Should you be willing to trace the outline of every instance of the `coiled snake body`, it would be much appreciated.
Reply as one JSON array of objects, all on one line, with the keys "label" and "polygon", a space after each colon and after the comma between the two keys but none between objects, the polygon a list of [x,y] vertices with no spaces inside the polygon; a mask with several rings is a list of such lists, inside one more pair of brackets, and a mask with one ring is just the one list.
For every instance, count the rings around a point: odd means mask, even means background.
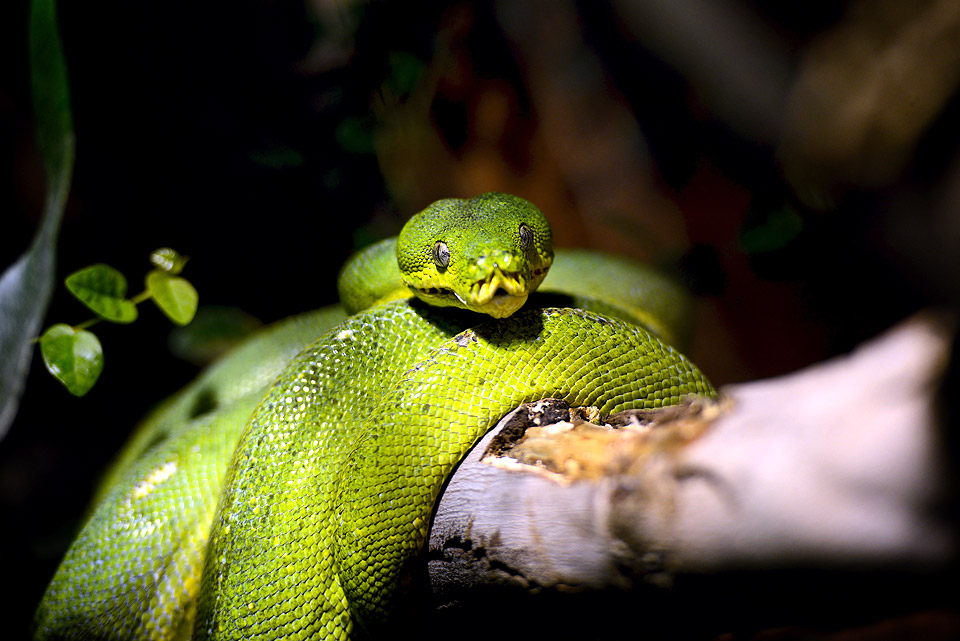
[{"label": "coiled snake body", "polygon": [[[570,254],[568,271],[554,286],[555,269],[543,288],[568,292],[575,307],[538,307],[526,298],[544,279],[553,258],[549,227],[538,210],[521,198],[488,193],[469,201],[441,200],[414,217],[397,239],[378,245],[351,261],[342,274],[341,300],[352,316],[329,310],[285,322],[242,347],[148,417],[107,476],[92,513],[54,577],[36,615],[36,638],[194,639],[348,639],[354,627],[385,619],[405,569],[424,544],[431,513],[444,481],[471,446],[506,413],[523,402],[549,397],[600,407],[601,413],[673,404],[690,394],[715,394],[705,377],[662,337],[674,337],[680,295],[655,274],[612,258]],[[272,384],[262,390],[282,362],[292,358]],[[595,294],[613,292],[605,301]]]}]

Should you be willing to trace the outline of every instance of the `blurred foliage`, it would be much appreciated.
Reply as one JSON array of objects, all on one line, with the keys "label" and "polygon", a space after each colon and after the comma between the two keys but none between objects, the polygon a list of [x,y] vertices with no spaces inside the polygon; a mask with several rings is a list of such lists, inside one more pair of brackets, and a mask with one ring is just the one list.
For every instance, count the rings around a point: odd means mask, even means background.
[{"label": "blurred foliage", "polygon": [[74,136],[65,62],[58,32],[54,0],[33,0],[29,5],[28,37],[30,94],[35,122],[35,137],[43,171],[44,197],[42,221],[27,251],[0,275],[0,402],[0,440],[4,437],[16,414],[30,363],[34,339],[47,308],[53,284],[56,242],[73,172],[74,154]]},{"label": "blurred foliage", "polygon": [[205,305],[199,307],[195,317],[188,325],[176,328],[170,335],[169,346],[172,353],[178,357],[199,366],[209,364],[259,327],[261,323],[254,317],[235,307],[213,306]]}]

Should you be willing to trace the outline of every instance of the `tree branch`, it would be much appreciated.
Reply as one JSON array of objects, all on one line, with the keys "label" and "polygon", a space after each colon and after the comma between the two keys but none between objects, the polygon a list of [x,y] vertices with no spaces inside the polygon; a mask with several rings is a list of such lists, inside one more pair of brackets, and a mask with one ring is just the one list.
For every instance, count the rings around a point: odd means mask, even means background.
[{"label": "tree branch", "polygon": [[[832,593],[820,579],[829,575],[832,586],[885,591],[884,603],[909,591],[916,598],[932,596],[916,583],[952,567],[957,551],[956,524],[941,511],[952,486],[940,441],[943,425],[936,401],[952,338],[952,322],[931,312],[912,319],[848,355],[788,376],[723,388],[720,403],[697,402],[675,409],[616,418],[617,428],[593,426],[575,412],[572,422],[555,420],[567,411],[553,402],[525,406],[509,416],[476,447],[456,472],[442,497],[431,533],[428,560],[429,586],[439,610],[462,608],[478,595],[513,599],[533,595],[599,592],[616,599],[640,591],[623,614],[657,616],[657,608],[680,595],[702,599],[720,602],[732,586],[742,589],[746,572],[752,585],[794,594],[786,616],[810,618],[804,608]],[[665,610],[676,614],[677,602]]]}]

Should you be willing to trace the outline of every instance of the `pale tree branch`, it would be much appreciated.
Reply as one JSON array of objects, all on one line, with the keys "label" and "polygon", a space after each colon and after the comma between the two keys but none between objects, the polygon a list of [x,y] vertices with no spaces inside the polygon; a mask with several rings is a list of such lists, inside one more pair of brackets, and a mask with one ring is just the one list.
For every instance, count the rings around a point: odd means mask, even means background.
[{"label": "pale tree branch", "polygon": [[[620,428],[600,428],[579,420],[555,421],[564,408],[542,403],[531,414],[508,417],[471,452],[443,493],[431,534],[428,561],[429,585],[439,612],[472,611],[476,604],[550,604],[550,623],[561,632],[574,628],[585,602],[590,612],[604,611],[607,623],[642,616],[649,631],[692,630],[690,621],[675,621],[689,606],[714,618],[694,625],[715,632],[727,625],[781,625],[807,622],[856,623],[859,611],[848,591],[874,599],[865,616],[889,615],[892,601],[907,611],[939,605],[938,581],[951,574],[957,551],[956,524],[948,510],[952,481],[942,441],[944,427],[938,401],[952,341],[953,323],[943,315],[926,312],[845,356],[784,377],[723,388],[719,404],[697,403],[659,415],[647,411]],[[529,428],[514,450],[507,449],[530,420],[554,425]],[[744,602],[733,594],[748,598],[752,606],[734,615]]]}]

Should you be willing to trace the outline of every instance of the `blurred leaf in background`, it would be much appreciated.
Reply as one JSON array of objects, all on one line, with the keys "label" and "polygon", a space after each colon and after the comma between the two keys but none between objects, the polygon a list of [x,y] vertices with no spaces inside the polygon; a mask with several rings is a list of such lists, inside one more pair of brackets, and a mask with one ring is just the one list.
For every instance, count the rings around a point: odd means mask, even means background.
[{"label": "blurred leaf in background", "polygon": [[238,308],[212,305],[198,307],[194,320],[188,325],[176,328],[170,334],[168,343],[171,352],[179,358],[199,366],[207,365],[233,347],[262,324],[258,319]]},{"label": "blurred leaf in background", "polygon": [[69,189],[73,169],[75,144],[66,71],[61,43],[58,35],[54,0],[34,0],[31,4],[29,22],[30,75],[36,138],[46,177],[45,199],[42,223],[29,249],[0,276],[0,407],[0,439],[4,436],[15,415],[31,359],[33,344],[50,299],[54,279],[56,241]]}]

